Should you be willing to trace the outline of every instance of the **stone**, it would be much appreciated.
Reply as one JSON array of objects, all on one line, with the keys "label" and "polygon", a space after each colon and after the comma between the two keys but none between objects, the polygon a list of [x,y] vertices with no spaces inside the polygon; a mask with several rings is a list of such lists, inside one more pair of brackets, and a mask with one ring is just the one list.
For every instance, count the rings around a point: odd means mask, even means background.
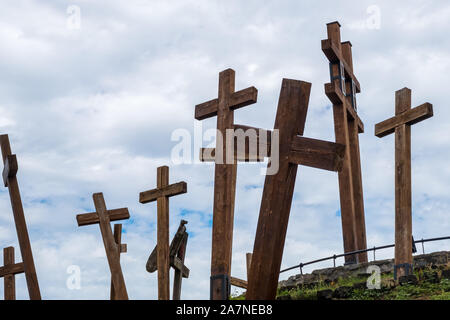
[{"label": "stone", "polygon": [[398,281],[400,285],[416,285],[418,284],[418,280],[416,276],[414,275],[408,275],[406,276],[401,276]]},{"label": "stone", "polygon": [[333,292],[333,298],[341,299],[345,299],[350,297],[353,292],[353,287],[347,286],[343,286],[338,288]]},{"label": "stone", "polygon": [[333,291],[330,289],[325,289],[327,290],[322,290],[317,292],[317,299],[320,300],[331,300],[333,295]]},{"label": "stone", "polygon": [[445,279],[450,279],[450,269],[445,269],[447,270],[442,270],[442,272],[441,277]]},{"label": "stone", "polygon": [[367,285],[366,282],[360,282],[358,283],[354,283],[353,285],[353,289],[356,290],[362,290],[367,289]]}]

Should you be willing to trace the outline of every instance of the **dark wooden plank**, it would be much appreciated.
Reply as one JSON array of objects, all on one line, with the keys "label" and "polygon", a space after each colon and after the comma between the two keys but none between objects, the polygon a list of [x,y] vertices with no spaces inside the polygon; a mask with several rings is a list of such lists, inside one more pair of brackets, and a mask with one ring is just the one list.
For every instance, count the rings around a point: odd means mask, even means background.
[{"label": "dark wooden plank", "polygon": [[282,160],[287,159],[291,151],[292,141],[296,135],[303,135],[311,87],[310,83],[295,80],[283,79],[274,128],[279,130],[279,152],[280,160],[278,173],[271,175],[266,175],[258,222],[254,245],[246,300],[273,300],[276,295],[278,280],[285,240],[298,165]]},{"label": "dark wooden plank", "polygon": [[218,101],[218,99],[214,99],[201,104],[200,104],[195,107],[195,119],[199,120],[203,120],[217,115]]},{"label": "dark wooden plank", "polygon": [[166,186],[162,188],[157,188],[152,190],[141,192],[139,196],[139,202],[143,204],[155,201],[156,200],[161,197],[170,197],[182,194],[187,193],[187,183],[182,181],[177,183]]},{"label": "dark wooden plank", "polygon": [[[97,212],[90,212],[92,213],[78,214],[76,217],[78,225],[79,226],[83,226],[97,224],[99,223],[99,220]],[[107,210],[107,214],[110,221],[114,221],[127,219],[131,218],[129,213],[128,208],[119,208],[121,209],[117,209]]]},{"label": "dark wooden plank", "polygon": [[343,105],[346,109],[349,114],[349,118],[356,121],[358,126],[358,132],[360,133],[364,133],[364,124],[356,112],[347,101],[346,97],[343,96],[342,93],[335,83],[329,83],[325,84],[325,92],[327,96],[331,101],[334,105]]},{"label": "dark wooden plank", "polygon": [[7,187],[8,179],[16,176],[18,169],[18,165],[16,155],[12,154],[13,155],[8,155],[5,159],[4,169],[2,175],[4,183],[4,186]]},{"label": "dark wooden plank", "polygon": [[[10,199],[18,238],[19,245],[23,262],[26,281],[29,294],[31,300],[41,300],[41,296],[37,276],[33,257],[26,223],[19,188],[16,175],[12,177],[8,177],[7,185],[9,190]],[[12,154],[11,151],[8,135],[0,135],[0,140],[3,162],[5,165],[6,158]]]},{"label": "dark wooden plank", "polygon": [[[226,144],[219,139],[216,148],[216,157],[218,150],[222,161],[216,159],[215,168],[214,191],[213,222],[211,266],[211,300],[225,300],[229,298],[230,290],[229,283],[225,280],[230,277],[231,269],[232,248],[234,213],[235,195],[237,164],[233,162],[233,157],[228,155]],[[226,129],[233,129],[234,120],[234,116],[233,112],[230,108],[231,95],[235,92],[235,74],[234,70],[228,69],[219,73],[219,103],[217,119],[217,131],[221,133],[223,137],[226,137]]]},{"label": "dark wooden plank", "polygon": [[428,103],[424,103],[424,104],[404,112],[400,113],[400,114],[381,122],[375,125],[375,136],[379,137],[383,137],[395,132],[395,128],[403,124],[412,125],[429,118],[433,116],[433,108],[432,104]]},{"label": "dark wooden plank", "polygon": [[[15,275],[13,274],[5,274],[4,277],[4,300],[16,300],[15,279]],[[15,262],[14,249],[13,247],[3,248],[3,254],[4,266],[9,266],[14,265]]]},{"label": "dark wooden plank", "polygon": [[[411,127],[405,123],[395,129],[395,217],[395,265],[412,264],[413,257],[412,256],[412,208],[411,204],[412,200],[411,189]],[[406,271],[404,267],[397,269],[397,280],[401,275],[406,275]]]},{"label": "dark wooden plank", "polygon": [[249,275],[250,273],[251,264],[252,258],[252,253],[247,253],[246,255],[246,259],[247,275],[247,279],[251,278],[250,277]]},{"label": "dark wooden plank", "polygon": [[24,273],[24,263],[17,263],[17,264],[0,267],[0,277],[4,277],[6,275],[11,274],[15,274]]},{"label": "dark wooden plank", "polygon": [[[121,253],[125,253],[127,251],[126,244],[122,244],[122,224],[115,224],[114,227],[114,234],[113,232],[114,239],[118,249],[119,260],[120,262],[120,257]],[[119,300],[119,298],[116,293],[114,286],[114,284],[111,277],[111,287],[110,300]]]},{"label": "dark wooden plank", "polygon": [[[170,279],[169,270],[170,266],[169,261],[169,201],[167,197],[157,197],[157,255],[158,277],[158,300],[170,300]],[[169,185],[169,168],[166,166],[162,166],[157,168],[157,189],[163,189]]]},{"label": "dark wooden plank", "polygon": [[291,149],[289,156],[289,161],[293,163],[331,171],[339,171],[342,167],[345,150],[345,145],[325,141],[298,136],[293,139]]},{"label": "dark wooden plank", "polygon": [[231,277],[230,280],[232,286],[235,286],[240,288],[247,289],[247,281],[234,277]]},{"label": "dark wooden plank", "polygon": [[257,102],[257,96],[258,92],[256,88],[255,87],[251,87],[235,92],[231,95],[229,104],[231,109],[234,110],[253,104]]},{"label": "dark wooden plank", "polygon": [[106,253],[115,292],[115,299],[120,300],[128,300],[128,295],[120,263],[119,250],[114,238],[111,227],[110,222],[105,203],[102,193],[94,193],[93,199],[99,221],[99,224]]}]

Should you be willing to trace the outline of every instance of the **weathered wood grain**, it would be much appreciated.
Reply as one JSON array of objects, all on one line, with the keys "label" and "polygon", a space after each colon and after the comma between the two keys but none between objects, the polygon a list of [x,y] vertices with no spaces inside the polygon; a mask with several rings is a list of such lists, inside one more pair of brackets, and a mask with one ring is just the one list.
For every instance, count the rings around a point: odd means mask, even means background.
[{"label": "weathered wood grain", "polygon": [[140,193],[139,198],[139,202],[144,204],[147,203],[152,202],[156,200],[161,197],[170,197],[182,194],[187,193],[187,183],[182,181],[182,182],[177,183],[166,186],[164,188],[158,189],[158,188]]},{"label": "weathered wood grain", "polygon": [[[27,286],[29,294],[31,300],[41,300],[41,296],[34,261],[29,237],[22,204],[19,188],[16,175],[12,176],[8,173],[7,183],[5,183],[8,187],[10,198],[17,234],[20,249],[22,258]],[[12,154],[8,135],[0,135],[0,143],[2,154],[3,162],[5,165]]]},{"label": "weathered wood grain", "polygon": [[[78,225],[79,226],[83,226],[97,224],[99,223],[99,218],[97,212],[89,212],[91,213],[78,214],[76,217]],[[119,208],[121,209],[117,209],[107,210],[107,214],[109,218],[110,221],[114,221],[127,219],[131,218],[129,213],[128,208]]]}]

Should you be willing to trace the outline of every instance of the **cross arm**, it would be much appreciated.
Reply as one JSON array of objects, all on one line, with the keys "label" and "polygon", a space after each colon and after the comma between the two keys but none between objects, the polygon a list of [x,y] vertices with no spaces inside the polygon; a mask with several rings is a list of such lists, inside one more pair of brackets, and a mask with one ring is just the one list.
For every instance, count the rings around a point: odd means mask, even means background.
[{"label": "cross arm", "polygon": [[17,274],[22,273],[24,273],[24,264],[22,263],[19,263],[15,264],[11,264],[1,267],[0,268],[0,277],[4,277],[4,276]]},{"label": "cross arm", "polygon": [[359,117],[355,110],[348,104],[340,89],[336,87],[335,83],[328,83],[326,84],[325,85],[325,92],[327,96],[331,101],[333,104],[338,105],[343,104],[353,120],[357,122],[358,130],[359,134],[364,132],[364,125],[362,121]]},{"label": "cross arm", "polygon": [[355,84],[356,92],[359,93],[361,92],[360,85],[359,81],[356,78],[351,70],[352,70],[346,61],[344,60],[342,55],[340,51],[337,47],[335,43],[330,39],[324,39],[326,40],[322,40],[322,50],[330,62],[333,63],[341,62],[343,64],[346,77],[352,79]]},{"label": "cross arm", "polygon": [[388,135],[394,132],[396,127],[405,124],[412,125],[419,122],[429,118],[433,116],[433,108],[432,104],[428,103],[424,103],[424,104],[404,112],[398,115],[386,120],[379,123],[375,125],[375,136],[380,138]]},{"label": "cross arm", "polygon": [[245,289],[247,289],[247,281],[234,277],[230,277],[230,284],[237,287]]},{"label": "cross arm", "polygon": [[[99,223],[99,220],[98,215],[95,211],[90,213],[80,214],[76,216],[78,226],[83,226],[95,224]],[[131,218],[129,213],[128,208],[121,208],[119,209],[107,210],[107,213],[109,217],[110,221],[115,221],[120,220],[127,219]]]},{"label": "cross arm", "polygon": [[[257,89],[254,87],[251,87],[235,92],[231,95],[229,104],[231,109],[235,110],[257,102]],[[201,104],[200,104],[195,107],[195,119],[199,120],[203,120],[217,115],[218,105],[218,99],[214,99]]]},{"label": "cross arm", "polygon": [[175,196],[181,194],[187,193],[187,183],[185,182],[179,182],[160,189],[154,189],[147,191],[141,192],[139,196],[139,202],[145,204],[156,200],[160,197],[170,197]]},{"label": "cross arm", "polygon": [[178,257],[174,256],[170,257],[170,266],[177,270],[181,271],[183,279],[184,278],[189,278],[189,275],[190,271]]},{"label": "cross arm", "polygon": [[289,157],[289,162],[297,164],[332,171],[340,171],[342,168],[345,150],[345,146],[341,144],[297,136],[292,140],[291,150]]},{"label": "cross arm", "polygon": [[9,154],[11,155],[6,155],[4,164],[4,168],[2,174],[3,179],[4,183],[4,186],[7,187],[8,183],[8,178],[11,178],[16,176],[18,169],[18,167],[17,158],[15,154]]}]

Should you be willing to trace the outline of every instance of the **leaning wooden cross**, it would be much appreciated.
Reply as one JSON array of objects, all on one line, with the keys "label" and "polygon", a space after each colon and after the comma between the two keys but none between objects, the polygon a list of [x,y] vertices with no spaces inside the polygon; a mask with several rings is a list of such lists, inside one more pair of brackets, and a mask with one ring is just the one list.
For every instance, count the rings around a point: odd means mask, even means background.
[{"label": "leaning wooden cross", "polygon": [[16,175],[18,170],[18,165],[16,155],[12,154],[8,135],[0,135],[0,142],[4,166],[3,173],[3,180],[5,187],[8,187],[18,240],[24,267],[24,271],[28,289],[30,300],[40,300],[41,296],[37,277],[26,223],[18,184]]},{"label": "leaning wooden cross", "polygon": [[[127,251],[127,245],[122,243],[121,241],[122,235],[122,224],[115,224],[114,227],[114,234],[113,234],[115,242],[117,246],[119,258],[119,262],[121,253],[126,253]],[[116,300],[119,298],[116,294],[112,277],[111,278],[111,283],[110,300]]]},{"label": "leaning wooden cross", "polygon": [[124,208],[111,210],[107,210],[102,192],[93,194],[93,199],[96,211],[90,213],[80,214],[76,216],[78,226],[83,226],[95,224],[99,224],[111,274],[111,277],[115,295],[114,300],[127,300],[128,296],[120,262],[120,253],[122,248],[118,244],[115,239],[112,231],[110,222],[119,220],[128,219],[130,217],[128,209]]},{"label": "leaning wooden cross", "polygon": [[213,222],[210,289],[210,299],[215,300],[227,300],[230,295],[230,278],[231,268],[234,210],[237,167],[234,151],[229,147],[235,137],[227,135],[227,130],[234,130],[234,110],[257,102],[257,88],[251,87],[235,92],[235,71],[230,68],[219,73],[219,83],[218,98],[195,106],[195,119],[202,120],[217,116],[217,126],[216,151],[214,156],[215,166],[214,193]]},{"label": "leaning wooden cross", "polygon": [[0,268],[0,278],[3,277],[4,279],[4,300],[16,300],[15,281],[15,275],[20,273],[24,273],[24,263],[15,263],[14,247],[8,247],[3,249],[3,254],[4,266]]},{"label": "leaning wooden cross", "polygon": [[181,182],[169,185],[169,167],[165,166],[157,167],[157,188],[147,191],[141,192],[139,196],[139,202],[144,204],[157,200],[157,259],[158,281],[158,300],[170,300],[170,280],[169,271],[170,267],[169,248],[169,197],[187,193],[187,186],[186,182]]},{"label": "leaning wooden cross", "polygon": [[[190,270],[184,265],[188,236],[185,225],[187,221],[181,219],[180,225],[175,235],[170,244],[169,251],[169,257],[170,267],[174,268],[175,271],[173,289],[173,300],[180,300],[181,294],[181,290],[182,278],[188,278]],[[158,270],[157,247],[156,245],[150,255],[146,265],[146,270],[151,273],[152,273]]]},{"label": "leaning wooden cross", "polygon": [[274,128],[278,133],[279,141],[271,141],[271,150],[277,143],[279,150],[279,159],[271,158],[271,162],[279,160],[279,168],[276,174],[266,175],[252,257],[246,299],[254,300],[265,299],[270,300],[275,298],[289,217],[298,165],[304,165],[332,171],[340,171],[345,150],[345,145],[301,137],[303,136],[311,87],[310,83],[295,80],[283,79]]},{"label": "leaning wooden cross", "polygon": [[[358,134],[364,132],[364,125],[357,113],[356,93],[360,93],[360,85],[353,73],[352,45],[349,41],[341,43],[340,26],[339,21],[327,24],[328,39],[322,40],[322,50],[330,62],[330,73],[331,83],[325,84],[325,93],[333,104],[334,121],[336,142],[343,144],[346,148],[342,170],[338,173],[344,252],[349,252],[366,249],[366,233],[360,157],[359,140]],[[367,252],[356,255],[350,255],[345,257],[346,264],[367,262]]]},{"label": "leaning wooden cross", "polygon": [[433,107],[430,103],[426,103],[415,108],[411,109],[411,90],[406,87],[396,92],[395,101],[395,116],[389,119],[375,125],[375,135],[380,138],[395,132],[395,255],[394,278],[396,279],[401,276],[412,274],[413,270],[412,259],[413,244],[412,239],[412,208],[411,204],[412,200],[411,191],[411,125],[418,123],[433,116]]}]

